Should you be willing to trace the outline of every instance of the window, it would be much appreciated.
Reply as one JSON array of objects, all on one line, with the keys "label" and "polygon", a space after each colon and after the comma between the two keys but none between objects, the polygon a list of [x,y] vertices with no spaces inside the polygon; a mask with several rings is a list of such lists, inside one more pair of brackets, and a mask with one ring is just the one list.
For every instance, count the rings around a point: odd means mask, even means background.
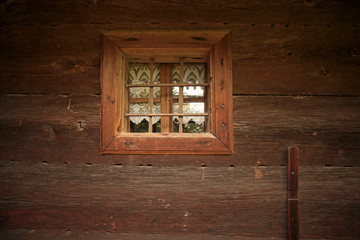
[{"label": "window", "polygon": [[115,154],[230,154],[233,150],[232,125],[232,90],[230,33],[226,31],[183,31],[166,30],[162,31],[111,31],[103,32],[101,67],[101,152]]}]

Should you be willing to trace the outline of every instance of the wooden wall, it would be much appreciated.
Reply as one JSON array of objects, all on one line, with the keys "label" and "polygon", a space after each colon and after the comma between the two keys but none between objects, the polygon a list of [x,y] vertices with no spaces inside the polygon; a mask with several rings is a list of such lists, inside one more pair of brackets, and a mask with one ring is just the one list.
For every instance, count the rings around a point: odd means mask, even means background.
[{"label": "wooden wall", "polygon": [[[0,128],[0,239],[278,239],[287,239],[286,165],[287,147],[295,144],[300,148],[299,199],[300,237],[304,239],[359,239],[360,233],[360,2],[355,0],[281,0],[273,1],[251,0],[244,1],[220,0],[157,1],[105,0],[53,1],[5,0],[0,2],[0,79],[1,83]],[[100,29],[161,29],[165,28],[198,29],[233,29],[234,125],[235,153],[229,156],[171,156],[167,155],[143,156],[99,155],[99,118],[100,90],[99,77]]]}]

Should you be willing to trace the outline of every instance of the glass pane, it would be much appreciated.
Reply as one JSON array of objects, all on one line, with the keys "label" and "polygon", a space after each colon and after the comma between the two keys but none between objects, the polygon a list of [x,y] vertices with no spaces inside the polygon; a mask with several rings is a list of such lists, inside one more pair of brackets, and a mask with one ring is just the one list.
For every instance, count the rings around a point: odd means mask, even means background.
[{"label": "glass pane", "polygon": [[[137,123],[137,124],[131,121],[130,122],[130,132],[148,132],[149,123],[145,118],[139,123]],[[158,120],[158,121],[152,124],[152,131],[153,133],[157,133],[161,132],[161,119]]]},{"label": "glass pane", "polygon": [[153,97],[158,97],[158,99],[161,95],[161,92],[160,87],[153,87],[153,94],[154,92]]},{"label": "glass pane", "polygon": [[[153,83],[155,84],[159,84],[160,82],[160,65],[155,65],[154,68],[153,79]],[[160,87],[154,87],[153,90],[154,94],[153,97],[160,97],[161,93],[160,92]]]},{"label": "glass pane", "polygon": [[161,117],[158,117],[158,121],[154,121],[154,118],[153,121],[153,125],[152,132],[155,133],[160,133],[161,131]]},{"label": "glass pane", "polygon": [[[130,117],[130,132],[148,132],[149,122],[149,118],[147,117],[140,116],[136,116],[134,117]],[[140,113],[142,114],[149,113],[149,104],[147,103],[129,103],[130,113]]]},{"label": "glass pane", "polygon": [[142,121],[138,123],[134,123],[134,122],[130,120],[130,132],[148,132],[149,122],[145,119],[142,120]]},{"label": "glass pane", "polygon": [[186,133],[201,133],[205,132],[205,121],[204,117],[200,117],[204,119],[203,121],[199,123],[194,121],[191,118],[187,123],[183,124],[183,132]]},{"label": "glass pane", "polygon": [[148,98],[149,96],[149,87],[131,87],[129,92],[130,98]]},{"label": "glass pane", "polygon": [[[145,116],[133,116],[135,117],[130,117],[130,132],[148,132],[149,122],[149,117]],[[150,110],[149,103],[130,103],[129,105],[130,113],[135,113],[146,114],[150,113]],[[152,118],[153,128],[153,132],[160,132],[161,130],[161,124],[160,117],[156,116],[155,116],[153,117]],[[153,110],[152,108],[152,113],[161,113],[161,107],[160,103],[154,103]]]},{"label": "glass pane", "polygon": [[[160,102],[156,102],[158,103],[154,103],[153,109],[152,113],[159,113],[157,114],[161,113],[161,106]],[[160,132],[161,130],[161,117],[157,117],[155,116],[153,117],[152,118],[152,122],[153,124],[158,123],[156,124],[160,125],[155,128],[159,128]],[[156,130],[155,132],[157,132]]]},{"label": "glass pane", "polygon": [[[183,87],[183,98],[189,98],[200,97],[204,97],[204,93],[205,87],[201,86],[192,86],[190,87]],[[179,87],[173,87],[173,95],[175,98],[179,98]]]},{"label": "glass pane", "polygon": [[[184,78],[182,82],[183,83],[190,84],[205,83],[205,73],[206,71],[205,64],[194,64],[190,65],[184,65]],[[173,83],[179,83],[180,81],[180,65],[174,65],[173,68]]]},{"label": "glass pane", "polygon": [[[183,103],[183,113],[205,113],[205,106],[204,102],[192,102],[188,103]],[[179,104],[177,103],[173,103],[173,113],[178,113],[179,111]]]},{"label": "glass pane", "polygon": [[178,116],[174,116],[173,119],[173,131],[174,133],[178,133],[179,131],[179,118]]},{"label": "glass pane", "polygon": [[[205,132],[205,116],[184,116],[183,119],[183,132],[186,133],[194,133]],[[205,113],[205,106],[204,102],[191,102],[189,103],[184,103],[183,106],[183,113]],[[174,123],[173,131],[175,132],[179,132],[179,117],[175,116],[177,117],[173,117],[173,125]],[[173,110],[174,114],[179,112],[179,104],[174,102],[173,106]]]},{"label": "glass pane", "polygon": [[[131,63],[130,65],[129,63],[129,84],[149,84],[150,82],[150,64],[135,64]],[[148,98],[149,96],[149,87],[133,87],[135,88],[130,88],[130,98]],[[153,68],[153,76],[152,80],[154,84],[156,84],[160,83],[160,65],[154,65]],[[154,87],[154,97],[160,97],[160,88],[158,87]]]}]

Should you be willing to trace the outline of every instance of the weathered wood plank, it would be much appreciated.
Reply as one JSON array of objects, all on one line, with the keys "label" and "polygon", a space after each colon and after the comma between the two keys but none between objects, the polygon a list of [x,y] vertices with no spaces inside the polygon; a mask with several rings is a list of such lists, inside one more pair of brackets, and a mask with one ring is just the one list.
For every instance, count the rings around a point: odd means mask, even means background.
[{"label": "weathered wood plank", "polygon": [[47,161],[52,162],[67,162],[80,165],[87,163],[103,165],[116,164],[130,165],[151,164],[155,166],[214,166],[245,165],[249,166],[262,165],[269,165],[273,166],[286,165],[287,159],[287,148],[291,145],[300,146],[300,166],[320,165],[345,166],[359,166],[360,150],[359,146],[360,138],[359,112],[360,104],[360,98],[322,97],[247,97],[243,96],[234,97],[234,153],[229,156],[218,156],[200,155],[195,157],[187,155],[174,156],[164,155],[158,157],[130,155],[117,156],[99,154],[100,119],[99,114],[100,96],[94,95],[1,95],[0,113],[1,133],[0,139],[2,158],[7,160],[11,159],[29,162]]},{"label": "weathered wood plank", "polygon": [[[360,30],[356,25],[342,26],[309,26],[301,24],[296,24],[288,26],[268,23],[254,26],[247,24],[234,24],[229,27],[234,31],[232,35],[234,94],[283,94],[328,95],[360,95],[360,88],[358,78],[360,74],[359,66],[360,62],[359,53]],[[58,25],[54,26],[43,24],[28,26],[20,24],[13,25],[2,25],[1,29],[5,37],[0,39],[1,52],[0,57],[0,79],[2,83],[1,93],[100,93],[99,72],[100,33],[98,26],[89,24],[80,26],[74,24]],[[134,29],[124,24],[113,24],[106,29]],[[172,28],[195,28],[192,26],[176,25],[172,24]],[[214,28],[213,24],[205,23],[201,28]],[[156,25],[152,29],[162,28]]]},{"label": "weathered wood plank", "polygon": [[[7,2],[2,3],[3,11],[3,17],[2,22],[8,24],[20,22],[28,24],[34,24],[46,22],[56,24],[66,23],[87,24],[91,23],[96,24],[110,25],[117,22],[139,23],[144,22],[151,23],[157,25],[166,22],[170,22],[177,23],[185,21],[194,25],[205,22],[237,23],[243,23],[245,22],[254,24],[263,23],[281,23],[286,24],[291,23],[340,24],[359,23],[360,7],[358,1],[347,1],[335,0],[327,1],[323,0],[317,1],[293,1],[281,0],[269,2],[257,1],[209,1],[205,0],[199,1],[133,1],[129,0],[119,2],[115,0],[109,1],[80,1],[74,2],[70,0],[56,1],[43,1],[29,1]],[[45,14],[33,14],[40,12]],[[15,15],[18,17],[10,18]],[[164,9],[168,11],[161,11]]]},{"label": "weathered wood plank", "polygon": [[145,240],[190,240],[240,240],[244,239],[251,240],[268,239],[268,237],[264,237],[258,236],[259,237],[228,235],[224,234],[218,235],[214,235],[206,233],[189,233],[185,232],[181,234],[166,233],[162,234],[144,233],[130,233],[112,232],[108,231],[104,232],[98,231],[88,231],[66,230],[54,230],[50,231],[46,230],[22,229],[11,229],[4,232],[0,232],[0,237],[3,239],[30,240],[46,239],[59,240],[71,240],[75,239],[80,240],[111,240],[115,239],[128,240],[138,239]]},{"label": "weathered wood plank", "polygon": [[318,239],[322,238],[337,239],[358,239],[360,233],[360,168],[328,167],[300,167],[299,174],[299,191],[300,231],[302,238],[309,238]]},{"label": "weathered wood plank", "polygon": [[77,166],[58,164],[27,163],[12,161],[1,161],[1,207],[2,229],[29,229],[50,230],[54,229],[123,232],[143,233],[150,232],[155,234],[168,233],[176,234],[189,233],[203,233],[211,235],[259,236],[285,238],[286,230],[286,198],[285,167],[268,167],[256,168],[262,175],[254,175],[254,167],[223,168],[187,167],[155,167]]},{"label": "weathered wood plank", "polygon": [[[11,229],[29,229],[24,235],[45,231],[49,233],[62,231],[69,234],[85,231],[98,233],[103,232],[117,233],[121,232],[138,233],[150,232],[154,234],[198,234],[213,235],[233,236],[286,239],[286,167],[159,167],[77,166],[54,163],[29,163],[3,160],[0,164],[1,200],[0,210],[3,233]],[[342,167],[301,167],[299,200],[300,208],[300,236],[312,238],[336,238],[357,239],[359,226],[359,169]],[[319,190],[314,193],[314,186]]]}]

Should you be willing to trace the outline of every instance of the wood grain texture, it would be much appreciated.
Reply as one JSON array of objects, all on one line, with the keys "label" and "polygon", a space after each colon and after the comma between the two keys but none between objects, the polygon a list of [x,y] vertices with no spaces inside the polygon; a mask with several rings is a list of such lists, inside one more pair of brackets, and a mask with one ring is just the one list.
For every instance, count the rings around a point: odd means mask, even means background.
[{"label": "wood grain texture", "polygon": [[[98,166],[94,165],[78,166],[55,163],[31,163],[3,160],[1,164],[0,173],[2,204],[0,210],[3,233],[11,234],[12,229],[24,230],[25,236],[45,231],[49,233],[56,231],[71,235],[102,232],[138,234],[142,233],[183,235],[190,234],[198,235],[199,239],[205,239],[209,236],[264,238],[286,239],[286,171],[286,167],[184,167]],[[358,218],[359,194],[359,168],[325,167],[301,167],[300,191],[301,227],[301,236],[312,238],[324,238],[357,239],[359,226]],[[323,191],[317,191],[314,195],[314,184]],[[337,179],[342,177],[343,186]],[[200,237],[201,232],[206,235]]]},{"label": "wood grain texture", "polygon": [[1,134],[0,138],[2,158],[34,162],[42,161],[57,162],[69,162],[73,164],[82,165],[86,163],[101,164],[116,164],[131,165],[150,164],[157,166],[225,166],[233,165],[238,166],[250,166],[261,165],[274,166],[287,165],[287,148],[291,145],[299,146],[302,158],[300,165],[311,166],[359,166],[360,150],[359,146],[360,138],[359,114],[360,102],[359,98],[324,97],[244,97],[234,97],[234,153],[229,156],[218,156],[200,155],[195,157],[187,155],[174,156],[162,155],[157,157],[129,155],[120,156],[99,156],[100,96],[94,95],[1,95],[1,101],[0,112]]},{"label": "wood grain texture", "polygon": [[334,167],[300,167],[299,174],[299,208],[300,214],[299,218],[300,230],[300,234],[301,238],[310,239],[328,238],[333,239],[358,239],[360,232],[360,185],[359,181],[360,177],[360,168]]},{"label": "wood grain texture", "polygon": [[[238,2],[201,1],[184,3],[169,1],[139,3],[110,1],[92,3],[84,1],[75,3],[64,0],[56,3],[25,1],[1,4],[3,10],[1,30],[4,37],[0,39],[0,79],[2,83],[1,93],[100,93],[99,74],[100,30],[155,29],[232,29],[234,94],[284,94],[317,95],[359,95],[360,88],[358,79],[360,75],[359,40],[360,7],[358,1],[306,1],[290,2],[282,0],[270,3],[255,1],[238,3]],[[162,8],[167,8],[166,14],[157,14]],[[39,10],[47,13],[34,16]],[[153,7],[158,10],[152,12]]]},{"label": "wood grain texture", "polygon": [[[213,61],[214,63],[213,68],[214,75],[212,81],[213,88],[214,92],[213,92],[211,97],[216,99],[211,103],[211,112],[212,118],[216,119],[212,121],[216,123],[212,125],[210,131],[216,133],[214,134],[232,153],[233,151],[233,123],[232,80],[233,82],[232,76],[231,47],[231,32],[226,35],[213,47],[214,55]],[[213,55],[211,53],[210,57]]]},{"label": "wood grain texture", "polygon": [[[333,0],[327,1],[323,0],[315,1],[296,1],[278,0],[270,2],[265,2],[257,0],[253,1],[209,1],[205,0],[195,1],[134,1],[128,0],[119,2],[115,0],[105,1],[84,1],[74,2],[70,0],[66,0],[51,2],[44,0],[35,2],[29,1],[20,1],[15,4],[11,2],[2,3],[3,7],[3,22],[7,24],[16,23],[20,21],[30,24],[43,23],[63,24],[65,23],[111,25],[117,22],[144,22],[154,25],[158,25],[164,22],[171,22],[178,23],[182,22],[193,23],[193,25],[209,22],[214,23],[218,22],[225,23],[240,23],[247,22],[255,24],[266,23],[270,22],[275,24],[302,23],[310,24],[315,23],[323,25],[330,24],[348,25],[352,23],[360,23],[358,18],[360,11],[359,2],[353,0],[347,1]],[[15,14],[19,14],[15,20],[9,17]],[[34,13],[34,12],[48,13],[44,15]],[[161,9],[168,10],[161,13]],[[344,12],[349,13],[344,16]]]},{"label": "wood grain texture", "polygon": [[300,236],[299,233],[299,219],[298,196],[298,187],[299,165],[299,149],[295,146],[290,146],[288,149],[287,177],[287,201],[288,207],[287,205],[288,213],[288,240],[298,240]]},{"label": "wood grain texture", "polygon": [[[0,228],[0,239],[283,239],[287,239],[286,220],[286,166],[288,145],[299,146],[301,156],[299,174],[300,239],[359,239],[359,217],[360,195],[359,177],[360,139],[360,86],[358,81],[360,74],[360,2],[355,0],[253,1],[219,1],[215,0],[183,1],[83,0],[79,1],[14,0],[0,2],[0,94]],[[225,29],[232,29],[233,89],[234,97],[234,154],[229,156],[178,156],[160,155],[156,157],[144,155],[104,156],[99,155],[100,115],[100,56],[101,30],[176,29]],[[291,97],[290,95],[318,95],[323,97]]]},{"label": "wood grain texture", "polygon": [[214,235],[206,233],[182,233],[181,235],[177,234],[166,233],[162,234],[142,233],[130,233],[112,232],[108,231],[104,232],[95,231],[59,230],[47,231],[41,230],[16,229],[12,230],[8,230],[5,232],[0,232],[0,236],[2,239],[33,240],[43,239],[62,240],[74,239],[83,240],[108,240],[119,239],[130,240],[134,239],[149,240],[190,240],[188,239],[197,240],[238,240],[245,239],[250,240],[269,239],[265,237],[238,236],[222,234],[223,235]]},{"label": "wood grain texture", "polygon": [[[1,188],[2,204],[0,213],[2,218],[2,229],[13,229],[64,230],[79,230],[162,234],[203,233],[211,235],[280,237],[284,238],[286,234],[286,185],[281,176],[286,179],[284,167],[258,168],[262,173],[261,177],[255,178],[253,167],[232,168],[180,167],[150,167],[84,166],[76,166],[60,164],[28,163],[13,161],[1,161]],[[249,211],[249,206],[255,208],[253,212]],[[263,230],[260,235],[259,228]]]}]

